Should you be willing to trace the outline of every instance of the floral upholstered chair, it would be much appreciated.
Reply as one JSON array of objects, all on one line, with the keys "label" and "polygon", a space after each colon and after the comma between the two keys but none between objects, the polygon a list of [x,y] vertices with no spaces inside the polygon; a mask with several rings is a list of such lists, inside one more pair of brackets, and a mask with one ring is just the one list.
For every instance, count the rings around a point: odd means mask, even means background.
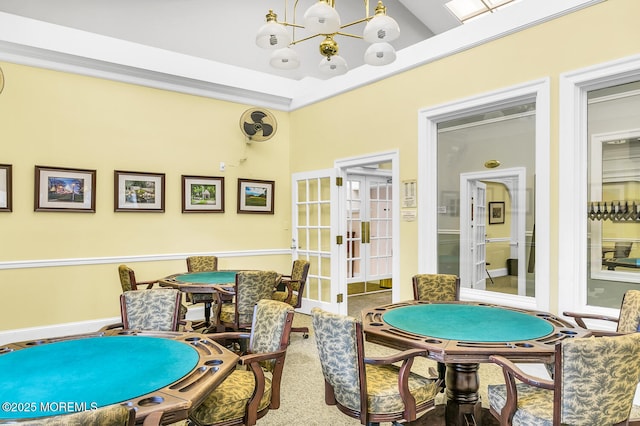
[{"label": "floral upholstered chair", "polygon": [[500,356],[491,356],[491,361],[503,367],[506,385],[488,385],[488,396],[491,413],[499,420],[501,425],[544,426],[567,425],[577,426],[616,425],[627,424],[637,386],[640,380],[640,333],[616,336],[567,339],[556,345],[555,368],[555,380],[547,380],[528,375],[510,361]]},{"label": "floral upholstered chair", "polygon": [[122,289],[123,292],[128,291],[134,290],[138,290],[138,285],[145,285],[147,289],[151,289],[158,281],[157,280],[151,281],[144,281],[140,282],[136,281],[135,273],[132,269],[125,265],[119,265],[118,268],[119,276]]},{"label": "floral upholstered chair", "polygon": [[191,256],[186,259],[188,271],[191,272],[195,272],[218,271],[218,258],[215,256]]},{"label": "floral upholstered chair", "polygon": [[[310,267],[310,261],[299,259],[293,262],[291,275],[282,275],[278,286],[278,290],[271,295],[274,300],[283,301],[291,305],[295,308],[300,308],[305,285]],[[294,327],[291,332],[298,332],[303,333],[303,338],[308,338],[309,334],[309,327]]]},{"label": "floral upholstered chair", "polygon": [[412,277],[414,297],[415,300],[438,301],[457,301],[460,297],[460,281],[458,276],[445,274],[417,274]]},{"label": "floral upholstered chair", "polygon": [[[273,271],[241,271],[236,274],[236,280],[233,292],[229,292],[229,296],[234,295],[232,300],[221,303],[218,313],[218,318],[217,325],[220,327],[230,328],[235,330],[248,329],[251,327],[253,320],[254,306],[259,300],[266,299],[272,299],[272,295],[275,289],[279,275]],[[224,290],[220,290],[221,295],[225,293]]]},{"label": "floral upholstered chair", "polygon": [[[218,271],[218,258],[215,256],[191,256],[186,259],[188,273],[189,272],[197,272]],[[195,304],[200,303],[204,303],[205,315],[206,319],[210,318],[211,311],[213,303],[216,303],[216,295],[213,293],[187,293],[186,298],[188,302]],[[206,322],[202,324],[208,326]]]},{"label": "floral upholstered chair", "polygon": [[120,296],[121,314],[121,323],[106,326],[102,329],[112,329],[117,328],[141,330],[164,331],[178,331],[180,326],[184,326],[184,331],[192,331],[190,321],[179,320],[180,310],[180,304],[182,297],[181,292],[175,289],[154,289],[150,290],[134,290],[125,292]]},{"label": "floral upholstered chair", "polygon": [[[133,269],[125,265],[119,265],[118,269],[120,281],[123,293],[129,291],[134,290],[138,290],[138,285],[142,285],[146,286],[146,289],[150,289],[158,282],[157,280],[149,281],[136,281],[135,273]],[[187,307],[181,304],[180,307],[180,318],[183,319],[185,318],[188,310]]]},{"label": "floral upholstered chair", "polygon": [[244,425],[251,426],[270,409],[278,409],[280,404],[280,384],[294,311],[290,305],[279,301],[262,299],[254,307],[253,323],[250,334],[239,332],[229,332],[209,334],[210,338],[220,341],[231,339],[249,339],[248,352],[240,358],[239,363],[247,369],[236,369],[215,389],[205,399],[190,415],[190,420],[197,425]]},{"label": "floral upholstered chair", "polygon": [[584,322],[585,319],[613,322],[617,325],[615,333],[599,330],[591,330],[593,334],[598,336],[625,333],[634,333],[639,331],[640,323],[640,290],[627,290],[624,295],[621,305],[619,316],[618,318],[609,316],[598,315],[582,313],[568,312],[562,313],[566,316],[574,318],[578,326],[586,329],[590,328]]},{"label": "floral upholstered chair", "polygon": [[[443,302],[458,301],[460,298],[460,281],[459,276],[447,274],[417,274],[412,277],[414,300],[430,301],[437,302]],[[446,371],[446,364],[439,361],[437,365],[438,371],[438,377],[444,382]]]},{"label": "floral upholstered chair", "polygon": [[[362,424],[397,421],[412,421],[434,406],[434,400],[440,389],[438,380],[423,377],[410,371],[415,357],[426,355],[424,350],[412,349],[384,358],[368,358],[364,356],[364,343],[361,323],[354,318],[326,312],[318,308],[312,308],[312,325],[316,339],[322,371],[325,379],[325,402],[329,405],[336,405],[341,412],[349,416],[360,420]],[[397,366],[392,363],[402,362],[401,366]]]}]

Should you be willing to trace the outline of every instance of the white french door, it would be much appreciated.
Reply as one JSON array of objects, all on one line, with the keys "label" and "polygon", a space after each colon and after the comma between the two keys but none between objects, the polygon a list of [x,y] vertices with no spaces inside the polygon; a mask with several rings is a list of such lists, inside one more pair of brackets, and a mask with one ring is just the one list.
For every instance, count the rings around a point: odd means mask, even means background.
[{"label": "white french door", "polygon": [[346,228],[347,260],[347,285],[355,283],[363,283],[363,291],[368,292],[368,283],[375,282],[375,286],[369,286],[378,290],[382,280],[390,280],[392,276],[392,245],[393,241],[392,228],[392,186],[391,179],[385,176],[348,174],[346,181]]},{"label": "white french door", "polygon": [[317,171],[297,173],[292,175],[292,259],[307,259],[311,264],[303,296],[301,312],[310,313],[311,308],[316,307],[335,313],[346,313],[346,304],[341,299],[340,262],[332,262],[332,259],[338,259],[340,254],[337,242],[340,204],[337,182],[338,172],[335,168]]},{"label": "white french door", "polygon": [[486,286],[485,278],[486,264],[486,184],[477,180],[471,180],[461,179],[461,195],[467,195],[460,200],[464,204],[460,216],[461,235],[460,248],[460,259],[467,258],[467,253],[471,253],[471,261],[460,261],[460,274],[461,286],[471,288],[484,290]]}]

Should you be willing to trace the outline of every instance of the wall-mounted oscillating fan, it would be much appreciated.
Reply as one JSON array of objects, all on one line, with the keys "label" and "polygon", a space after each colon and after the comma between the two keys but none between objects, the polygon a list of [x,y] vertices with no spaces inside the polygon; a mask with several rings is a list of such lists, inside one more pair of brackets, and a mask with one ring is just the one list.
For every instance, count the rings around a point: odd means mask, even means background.
[{"label": "wall-mounted oscillating fan", "polygon": [[241,115],[240,122],[240,127],[242,131],[249,140],[259,142],[268,140],[275,134],[277,127],[277,123],[275,118],[272,113],[267,110],[256,108],[250,108]]}]

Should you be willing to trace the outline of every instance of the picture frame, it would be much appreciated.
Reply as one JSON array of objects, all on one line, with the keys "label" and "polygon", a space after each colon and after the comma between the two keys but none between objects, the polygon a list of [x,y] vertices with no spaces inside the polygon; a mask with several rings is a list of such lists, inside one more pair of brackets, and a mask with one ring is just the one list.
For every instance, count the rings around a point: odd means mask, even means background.
[{"label": "picture frame", "polygon": [[35,165],[35,188],[34,211],[82,212],[89,213],[95,212],[96,176],[96,170],[43,166]]},{"label": "picture frame", "polygon": [[243,213],[274,214],[274,197],[275,181],[238,178],[238,196],[237,213]]},{"label": "picture frame", "polygon": [[12,165],[8,164],[0,164],[0,212],[12,212]]},{"label": "picture frame", "polygon": [[161,213],[165,211],[165,173],[160,173],[138,172],[122,171],[116,170],[114,173],[114,212],[157,212]]},{"label": "picture frame", "polygon": [[489,202],[488,205],[489,206],[488,210],[489,224],[505,224],[505,202]]},{"label": "picture frame", "polygon": [[225,200],[224,191],[224,177],[202,176],[194,176],[182,175],[182,213],[223,213]]}]

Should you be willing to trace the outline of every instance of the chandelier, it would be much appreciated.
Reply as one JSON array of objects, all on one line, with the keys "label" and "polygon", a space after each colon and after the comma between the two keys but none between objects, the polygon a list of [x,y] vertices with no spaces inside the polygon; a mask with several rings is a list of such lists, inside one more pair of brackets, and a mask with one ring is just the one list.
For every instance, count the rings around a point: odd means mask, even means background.
[{"label": "chandelier", "polygon": [[[369,15],[369,0],[364,0],[365,17],[343,25],[335,8],[335,0],[319,0],[306,11],[303,17],[304,25],[295,24],[295,8],[299,0],[296,0],[294,7],[294,23],[286,22],[286,2],[285,6],[285,21],[278,22],[276,13],[270,9],[266,16],[266,23],[259,30],[256,36],[256,44],[261,48],[273,50],[270,60],[270,65],[278,69],[294,69],[300,66],[300,59],[298,54],[292,47],[298,43],[318,37],[324,37],[319,46],[320,53],[323,57],[319,65],[320,70],[324,73],[331,76],[340,75],[346,73],[348,69],[346,60],[339,55],[339,46],[334,37],[343,36],[363,39],[370,44],[364,54],[364,62],[370,65],[379,66],[391,63],[396,59],[396,51],[389,42],[398,38],[400,33],[399,26],[394,19],[386,15],[386,8],[380,0],[373,15]],[[343,29],[363,22],[367,22],[362,35],[351,34],[342,31]],[[313,35],[295,40],[295,28],[305,29]],[[291,35],[286,27],[292,27]]]}]

